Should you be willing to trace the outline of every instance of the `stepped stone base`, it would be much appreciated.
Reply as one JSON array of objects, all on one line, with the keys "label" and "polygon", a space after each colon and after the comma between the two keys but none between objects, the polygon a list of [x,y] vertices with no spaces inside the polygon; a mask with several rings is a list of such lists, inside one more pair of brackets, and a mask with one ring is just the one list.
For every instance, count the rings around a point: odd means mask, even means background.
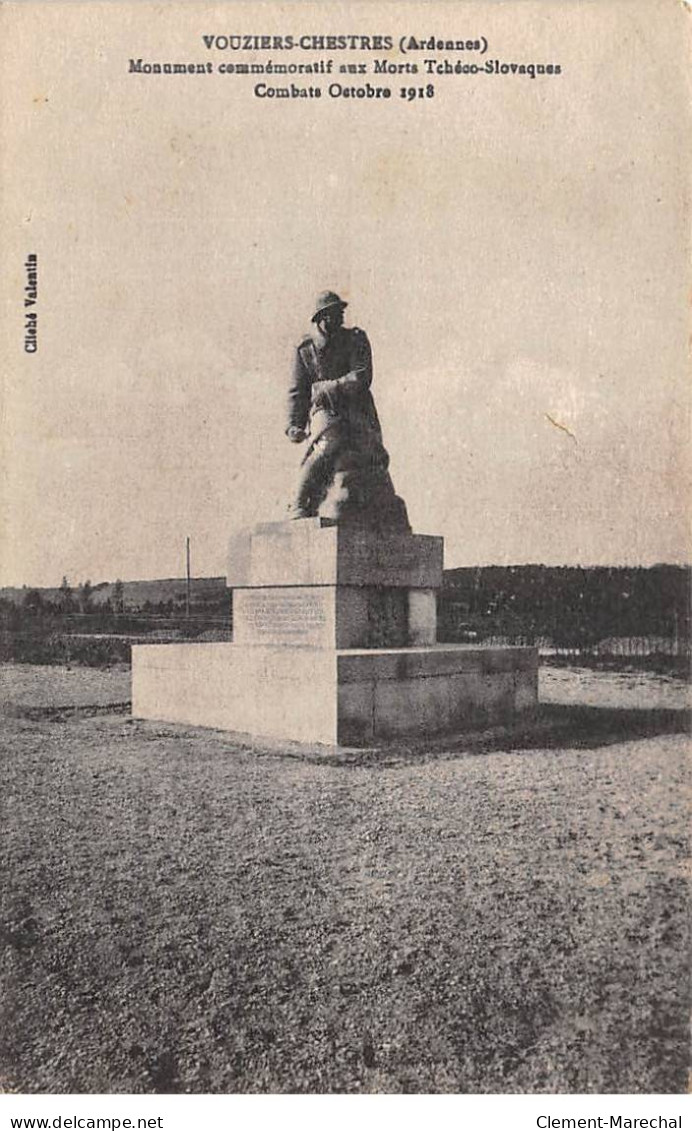
[{"label": "stepped stone base", "polygon": [[233,643],[198,643],[134,646],[132,652],[134,717],[210,727],[274,739],[333,745],[372,745],[391,740],[442,734],[511,720],[537,703],[537,651],[532,648],[499,648],[436,644],[436,593],[442,585],[443,538],[400,531],[377,532],[358,524],[317,518],[259,525],[234,535],[229,548],[228,585],[233,591]]},{"label": "stepped stone base", "polygon": [[134,717],[216,728],[271,738],[334,745],[369,745],[398,738],[450,733],[511,720],[537,704],[537,651],[533,648],[456,645],[382,649],[344,649],[227,643],[190,643],[171,645],[139,645],[132,648],[132,700]]}]

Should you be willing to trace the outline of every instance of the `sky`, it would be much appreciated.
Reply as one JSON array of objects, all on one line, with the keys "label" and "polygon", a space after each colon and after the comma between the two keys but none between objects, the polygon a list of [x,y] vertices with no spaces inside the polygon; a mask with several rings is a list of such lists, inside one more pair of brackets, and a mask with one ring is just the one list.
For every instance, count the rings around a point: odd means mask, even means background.
[{"label": "sky", "polygon": [[[295,346],[308,329],[316,293],[333,288],[348,300],[347,322],[367,331],[374,353],[374,391],[395,483],[417,532],[444,535],[446,567],[494,563],[639,564],[689,561],[689,145],[688,14],[673,3],[485,3],[277,5],[11,4],[3,9],[4,148],[8,179],[2,220],[10,270],[4,273],[3,526],[0,584],[58,585],[64,574],[73,582],[181,576],[190,535],[193,574],[222,575],[229,536],[240,527],[284,518],[301,452],[284,438],[284,398]],[[561,62],[559,78],[435,78],[435,96],[409,104],[398,98],[382,103],[325,98],[304,104],[256,99],[247,77],[129,75],[128,58],[228,62],[201,44],[204,32],[287,30],[306,31],[487,36],[490,58]],[[39,352],[23,353],[24,259],[33,251],[39,258]]]}]

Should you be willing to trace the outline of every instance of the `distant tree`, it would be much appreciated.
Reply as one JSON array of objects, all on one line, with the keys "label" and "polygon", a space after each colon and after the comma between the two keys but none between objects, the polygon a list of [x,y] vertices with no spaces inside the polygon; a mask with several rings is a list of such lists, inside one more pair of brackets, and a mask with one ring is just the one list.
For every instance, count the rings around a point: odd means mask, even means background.
[{"label": "distant tree", "polygon": [[69,613],[73,611],[74,607],[74,596],[67,577],[63,576],[58,595],[58,608],[63,613]]},{"label": "distant tree", "polygon": [[2,640],[5,633],[17,631],[21,628],[22,613],[20,607],[12,600],[5,598],[0,598],[0,648],[2,645]]},{"label": "distant tree", "polygon": [[112,598],[112,604],[113,610],[116,616],[121,615],[124,611],[124,586],[122,580],[117,579],[114,584]]},{"label": "distant tree", "polygon": [[92,611],[92,598],[93,590],[91,582],[87,579],[79,588],[79,602],[81,613],[88,613]]},{"label": "distant tree", "polygon": [[40,592],[36,588],[27,589],[23,597],[23,608],[28,611],[34,613],[38,613],[42,610],[44,602]]}]

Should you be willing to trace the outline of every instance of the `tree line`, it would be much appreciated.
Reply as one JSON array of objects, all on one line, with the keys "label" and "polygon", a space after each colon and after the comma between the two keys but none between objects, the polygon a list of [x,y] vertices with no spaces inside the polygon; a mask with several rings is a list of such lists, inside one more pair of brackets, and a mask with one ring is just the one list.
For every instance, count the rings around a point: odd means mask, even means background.
[{"label": "tree line", "polygon": [[74,588],[64,576],[60,587],[52,590],[29,588],[0,596],[0,659],[32,663],[80,663],[100,666],[129,661],[131,644],[139,641],[189,639],[229,639],[231,626],[229,594],[225,586],[201,585],[188,612],[185,593],[156,601],[148,599],[136,602],[127,596],[128,585],[119,580],[94,586],[89,579]]},{"label": "tree line", "polygon": [[479,632],[531,637],[551,642],[557,647],[591,647],[610,638],[644,637],[669,639],[690,643],[690,592],[691,572],[689,567],[665,565],[649,567],[553,567],[537,565],[462,568],[445,571],[443,589],[440,597],[438,622],[442,639],[470,637]]}]

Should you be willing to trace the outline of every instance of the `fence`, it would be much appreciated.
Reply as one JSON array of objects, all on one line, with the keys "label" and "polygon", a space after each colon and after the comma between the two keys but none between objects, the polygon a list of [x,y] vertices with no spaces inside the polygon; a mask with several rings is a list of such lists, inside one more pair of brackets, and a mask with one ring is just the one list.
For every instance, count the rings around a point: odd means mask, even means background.
[{"label": "fence", "polygon": [[[41,610],[4,609],[0,626],[0,660],[33,663],[82,663],[96,666],[129,661],[131,645],[138,643],[172,643],[188,640],[211,641],[231,641],[232,635],[230,600],[225,608],[193,608],[188,616],[180,607],[169,612],[96,610],[92,612],[60,612],[49,607]],[[459,642],[489,646],[521,645],[538,647],[543,662],[556,664],[577,663],[597,667],[638,667],[686,674],[690,669],[690,640],[686,636],[661,633],[643,635],[621,634],[594,640],[594,631],[586,626],[561,637],[538,633],[533,626],[515,617],[508,623],[497,617],[475,617],[470,621],[450,614],[450,609],[442,608],[438,623],[438,637],[441,642]]]},{"label": "fence", "polygon": [[475,620],[472,624],[447,617],[441,619],[439,626],[439,639],[445,642],[458,642],[490,647],[517,646],[538,646],[541,662],[549,664],[577,663],[597,667],[634,667],[673,672],[684,675],[691,670],[691,643],[689,638],[678,635],[655,633],[647,635],[616,635],[597,640],[586,628],[561,639],[539,633],[516,623],[506,626]]}]

